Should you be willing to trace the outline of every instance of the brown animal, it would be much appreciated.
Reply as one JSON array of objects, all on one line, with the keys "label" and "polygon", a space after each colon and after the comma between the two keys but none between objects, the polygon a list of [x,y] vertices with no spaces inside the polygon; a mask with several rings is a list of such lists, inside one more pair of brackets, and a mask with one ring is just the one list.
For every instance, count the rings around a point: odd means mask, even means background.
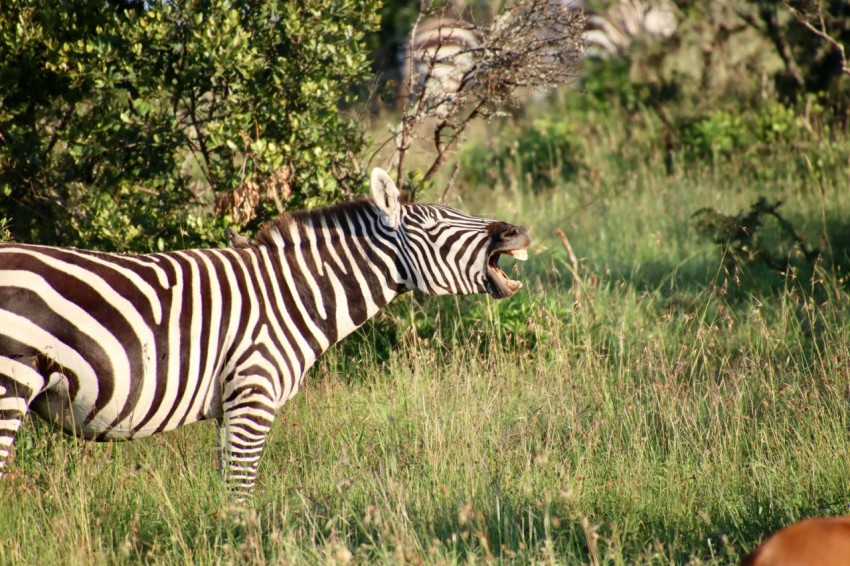
[{"label": "brown animal", "polygon": [[827,517],[806,519],[776,532],[754,551],[743,559],[740,566],[850,566],[850,517]]}]

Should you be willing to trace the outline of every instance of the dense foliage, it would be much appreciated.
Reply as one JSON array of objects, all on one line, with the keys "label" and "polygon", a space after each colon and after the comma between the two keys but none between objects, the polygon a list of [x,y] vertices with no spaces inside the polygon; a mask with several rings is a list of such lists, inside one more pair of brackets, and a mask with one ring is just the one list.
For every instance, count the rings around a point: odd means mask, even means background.
[{"label": "dense foliage", "polygon": [[[635,36],[624,57],[593,68],[586,73],[589,94],[608,100],[612,97],[633,107],[641,103],[657,107],[666,105],[672,113],[690,110],[692,106],[714,107],[721,103],[737,108],[759,105],[767,100],[776,99],[787,104],[796,104],[816,95],[843,120],[850,106],[846,64],[837,45],[847,45],[850,38],[850,5],[838,0],[730,0],[722,2],[704,2],[689,0],[673,0],[678,21],[675,33],[665,38],[643,35]],[[591,11],[604,13],[606,7],[617,3],[606,0],[588,0]],[[648,4],[658,4],[660,0],[649,0]]]},{"label": "dense foliage", "polygon": [[115,249],[145,250],[219,243],[224,223],[249,224],[278,210],[332,200],[359,187],[360,173],[356,160],[363,143],[361,130],[339,114],[338,103],[349,99],[350,87],[364,78],[369,69],[362,38],[378,24],[376,0],[320,0],[309,2],[234,0],[159,2],[79,0],[71,10],[66,4],[42,0],[13,0],[0,5],[0,216],[11,218],[11,231],[18,240]]}]

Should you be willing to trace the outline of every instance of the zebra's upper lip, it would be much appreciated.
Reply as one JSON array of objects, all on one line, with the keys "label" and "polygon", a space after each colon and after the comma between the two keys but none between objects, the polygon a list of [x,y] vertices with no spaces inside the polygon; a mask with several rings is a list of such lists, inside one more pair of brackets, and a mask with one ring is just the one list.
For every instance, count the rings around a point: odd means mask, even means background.
[{"label": "zebra's upper lip", "polygon": [[522,286],[522,282],[511,280],[498,265],[499,257],[504,254],[513,256],[517,260],[524,261],[528,258],[527,250],[531,244],[531,240],[525,228],[505,225],[504,229],[493,235],[494,240],[487,254],[486,276],[486,288],[489,293],[496,298],[505,298],[513,296]]}]

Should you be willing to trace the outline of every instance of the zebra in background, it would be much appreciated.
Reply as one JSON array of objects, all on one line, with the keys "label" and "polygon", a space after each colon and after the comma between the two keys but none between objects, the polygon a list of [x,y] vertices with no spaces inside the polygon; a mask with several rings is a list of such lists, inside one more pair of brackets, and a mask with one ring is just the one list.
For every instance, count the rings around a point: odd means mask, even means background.
[{"label": "zebra in background", "polygon": [[428,113],[440,114],[441,107],[452,105],[455,94],[461,90],[471,78],[467,74],[474,65],[473,52],[480,47],[480,40],[473,25],[458,19],[442,16],[434,16],[420,21],[413,30],[403,55],[403,74],[401,82],[400,100],[404,106],[419,102],[420,106],[428,109]]},{"label": "zebra in background", "polygon": [[[413,28],[403,59],[403,74],[399,96],[402,106],[418,103],[424,115],[444,116],[457,98],[456,94],[476,78],[469,73],[474,66],[476,53],[482,48],[482,39],[478,34],[480,29],[471,23],[452,17],[439,15],[424,18]],[[589,12],[584,39],[585,57],[609,58],[614,57],[627,57],[634,42],[642,37],[671,38],[678,28],[677,10],[671,0],[617,0],[606,9],[595,13],[590,10],[585,0],[551,0],[562,3],[569,10]]]},{"label": "zebra in background", "polygon": [[231,236],[233,247],[140,255],[119,254],[20,244],[0,244],[0,476],[5,469],[16,433],[29,409],[65,431],[93,441],[130,440],[211,418],[218,421],[223,474],[240,501],[252,494],[259,459],[277,409],[297,393],[305,374],[320,354],[358,327],[399,294],[414,288],[431,295],[486,293],[498,298],[511,297],[522,285],[508,278],[497,263],[503,253],[525,260],[530,240],[526,229],[436,205],[400,204],[398,188],[384,171],[376,168],[371,177],[372,198],[282,217],[264,226],[252,241]]},{"label": "zebra in background", "polygon": [[[627,57],[632,43],[642,36],[669,38],[677,31],[678,23],[675,6],[668,0],[649,1],[637,0],[619,0],[602,13],[593,13],[588,16],[588,28],[584,35],[587,56],[605,58],[618,56]],[[572,9],[586,9],[583,0],[566,0]]]}]

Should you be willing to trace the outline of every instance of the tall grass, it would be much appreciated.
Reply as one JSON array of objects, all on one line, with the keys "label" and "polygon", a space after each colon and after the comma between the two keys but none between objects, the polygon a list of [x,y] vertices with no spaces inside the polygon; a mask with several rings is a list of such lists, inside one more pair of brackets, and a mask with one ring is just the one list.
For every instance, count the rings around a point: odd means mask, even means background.
[{"label": "tall grass", "polygon": [[[527,288],[514,299],[406,297],[320,361],[300,395],[281,411],[262,463],[255,504],[249,509],[232,508],[214,469],[214,425],[207,423],[132,443],[113,445],[83,443],[54,433],[34,419],[20,433],[12,473],[0,485],[0,563],[227,563],[372,561],[446,563],[496,559],[559,563],[727,563],[736,561],[768,532],[804,516],[847,513],[850,497],[847,379],[850,374],[850,297],[841,267],[850,208],[845,146],[824,145],[822,165],[813,165],[790,148],[760,157],[755,175],[753,161],[736,157],[694,162],[677,153],[671,172],[649,133],[639,161],[623,143],[621,128],[598,126],[599,144],[586,146],[584,159],[595,168],[540,192],[517,176],[488,188],[461,186],[463,205],[476,212],[529,226],[535,241],[530,262],[516,267]],[[694,231],[690,214],[704,205],[736,213],[761,195],[785,199],[783,210],[804,236],[829,252],[806,278],[795,270],[780,275],[754,266],[733,282],[718,248]],[[572,264],[554,228],[564,230],[580,263]],[[616,147],[631,165],[626,168],[611,161]]]}]

